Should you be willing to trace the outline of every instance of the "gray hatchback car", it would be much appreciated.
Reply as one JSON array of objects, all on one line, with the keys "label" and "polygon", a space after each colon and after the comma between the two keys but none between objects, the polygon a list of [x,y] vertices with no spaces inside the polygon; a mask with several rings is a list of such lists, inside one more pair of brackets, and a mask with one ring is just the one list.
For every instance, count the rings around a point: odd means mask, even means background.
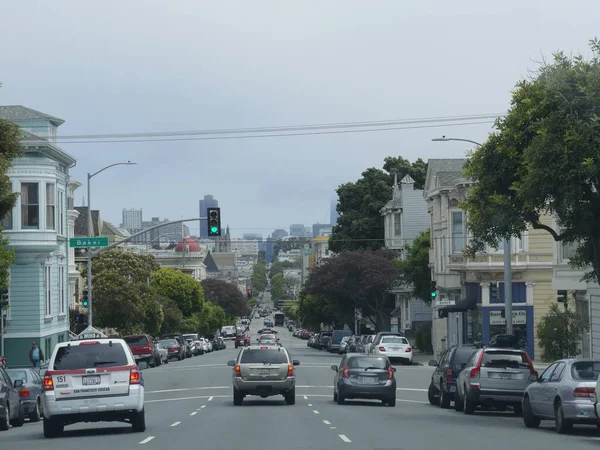
[{"label": "gray hatchback car", "polygon": [[296,360],[292,360],[285,347],[262,346],[243,348],[240,352],[236,360],[229,361],[228,365],[233,367],[233,399],[234,405],[242,405],[244,398],[249,395],[259,396],[263,398],[279,395],[283,395],[288,405],[295,405],[295,366],[301,364]]}]

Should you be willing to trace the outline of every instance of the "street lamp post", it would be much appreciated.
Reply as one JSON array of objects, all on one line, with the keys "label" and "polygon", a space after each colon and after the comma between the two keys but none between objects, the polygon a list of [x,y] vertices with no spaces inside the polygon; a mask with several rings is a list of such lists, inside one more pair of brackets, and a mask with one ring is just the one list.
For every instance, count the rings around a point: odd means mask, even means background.
[{"label": "street lamp post", "polygon": [[[108,165],[94,173],[87,173],[87,202],[88,234],[89,238],[94,237],[94,233],[92,220],[91,199],[91,178],[112,167],[122,165],[136,165],[137,163],[128,161],[126,162],[121,162]],[[92,249],[91,247],[87,249],[87,280],[86,280],[88,295],[88,327],[93,327],[93,314],[92,303],[93,299],[92,286],[92,258],[93,256]]]},{"label": "street lamp post", "polygon": [[[512,301],[512,270],[511,263],[512,259],[511,248],[511,243],[510,239],[505,238],[503,239],[504,269],[504,300],[506,323],[506,333],[512,336],[513,332]],[[440,138],[435,138],[431,141],[438,142],[442,142],[455,141],[471,143],[480,148],[482,144],[473,140],[457,138],[451,138],[444,136]]]}]

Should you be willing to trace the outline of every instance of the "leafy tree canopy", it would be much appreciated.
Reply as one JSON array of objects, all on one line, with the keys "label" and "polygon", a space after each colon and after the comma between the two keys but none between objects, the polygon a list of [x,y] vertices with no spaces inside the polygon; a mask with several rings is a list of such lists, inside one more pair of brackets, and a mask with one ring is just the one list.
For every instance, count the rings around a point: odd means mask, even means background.
[{"label": "leafy tree canopy", "polygon": [[295,250],[304,248],[305,244],[311,244],[311,238],[299,237],[291,237],[287,239],[281,239],[275,242],[273,250],[273,258],[276,258],[279,252],[287,252],[291,250]]},{"label": "leafy tree canopy", "polygon": [[[594,268],[587,278],[598,280],[600,275],[600,126],[598,112],[600,105],[600,42],[594,39],[590,44],[593,56],[587,60],[581,56],[569,57],[560,52],[555,54],[552,64],[543,64],[534,78],[520,81],[513,93],[511,107],[505,117],[497,121],[497,129],[481,147],[475,151],[466,166],[466,175],[477,183],[470,191],[467,199],[462,206],[469,215],[470,244],[467,253],[471,255],[485,249],[486,245],[495,246],[500,239],[520,235],[530,225],[535,229],[545,229],[558,241],[579,243],[576,258],[571,259],[572,265]],[[555,215],[557,224],[554,228],[543,222],[543,216],[551,213]]]},{"label": "leafy tree canopy", "polygon": [[428,164],[420,158],[412,163],[401,157],[385,157],[383,169],[370,168],[362,173],[362,177],[355,182],[343,183],[337,190],[338,198],[337,211],[340,215],[336,226],[334,226],[329,245],[330,250],[337,252],[362,249],[370,249],[375,250],[381,248],[384,243],[384,225],[380,211],[391,198],[391,190],[395,173],[400,181],[408,173],[415,181],[415,189],[423,189]]},{"label": "leafy tree canopy", "polygon": [[344,252],[324,260],[320,265],[313,269],[305,286],[306,293],[314,297],[331,302],[336,312],[336,316],[351,325],[354,321],[355,308],[361,309],[363,317],[370,319],[378,330],[383,326],[385,317],[389,314],[394,307],[394,302],[390,298],[388,292],[401,275],[401,271],[395,262],[395,253],[385,250],[361,250]]},{"label": "leafy tree canopy", "polygon": [[248,315],[250,310],[246,296],[234,285],[225,281],[221,280],[207,278],[201,282],[205,298],[213,304],[222,308],[226,314],[231,316],[240,317]]},{"label": "leafy tree canopy", "polygon": [[169,298],[175,302],[185,317],[201,311],[204,303],[204,295],[201,283],[189,275],[175,269],[169,268],[161,268],[151,273],[151,284],[156,290],[159,295]]},{"label": "leafy tree canopy", "polygon": [[267,271],[266,266],[264,262],[259,262],[252,267],[251,283],[252,288],[256,293],[264,291],[267,285]]},{"label": "leafy tree canopy", "polygon": [[[336,322],[336,311],[335,304],[320,296],[311,295],[304,290],[300,293],[298,307],[298,315],[302,322],[302,325],[306,328],[315,331],[319,330],[321,324],[330,325],[334,325]],[[340,325],[343,325],[343,320]]]},{"label": "leafy tree canopy", "polygon": [[541,319],[536,328],[539,344],[542,349],[542,360],[550,362],[560,359],[574,357],[578,355],[582,336],[589,328],[589,323],[585,321],[583,317],[579,315],[574,311],[562,309],[557,303],[552,303],[550,307],[549,313]]},{"label": "leafy tree canopy", "polygon": [[430,234],[430,229],[419,234],[410,245],[406,247],[407,258],[404,260],[395,260],[395,262],[400,269],[403,275],[403,281],[411,286],[413,296],[422,300],[429,305],[431,302],[431,270],[429,266]]}]

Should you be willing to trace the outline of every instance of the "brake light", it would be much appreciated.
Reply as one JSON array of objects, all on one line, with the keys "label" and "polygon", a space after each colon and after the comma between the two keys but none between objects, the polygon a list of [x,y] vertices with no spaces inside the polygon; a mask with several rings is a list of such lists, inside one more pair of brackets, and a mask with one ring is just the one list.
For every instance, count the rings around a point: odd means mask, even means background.
[{"label": "brake light", "polygon": [[346,365],[342,370],[342,378],[349,378],[349,366]]},{"label": "brake light", "polygon": [[262,350],[265,350],[269,348],[265,346],[264,346],[259,348]]},{"label": "brake light", "polygon": [[129,384],[132,385],[137,385],[141,384],[141,377],[140,372],[137,368],[135,369],[131,369],[130,374],[130,380]]},{"label": "brake light", "polygon": [[394,374],[393,367],[391,366],[389,367],[388,368],[388,380],[393,380],[394,378]]},{"label": "brake light", "polygon": [[479,378],[480,374],[480,368],[478,367],[476,367],[470,370],[470,379]]},{"label": "brake light", "polygon": [[83,341],[85,342],[80,342],[80,345],[96,345],[101,343],[98,341]]},{"label": "brake light", "polygon": [[410,353],[412,350],[412,348],[411,347],[407,347],[405,351],[406,353]]},{"label": "brake light", "polygon": [[288,368],[287,377],[293,377],[294,375],[294,366],[292,365],[288,365]]},{"label": "brake light", "polygon": [[241,378],[242,376],[241,371],[241,367],[238,365],[237,364],[234,368],[235,377]]},{"label": "brake light", "polygon": [[28,397],[30,396],[30,392],[28,388],[24,387],[20,390],[20,396],[21,398]]},{"label": "brake light", "polygon": [[54,390],[54,386],[52,376],[47,374],[44,376],[43,385],[44,391],[50,391]]},{"label": "brake light", "polygon": [[451,368],[447,368],[446,371],[446,381],[453,381],[453,369]]},{"label": "brake light", "polygon": [[378,346],[379,351],[383,352],[387,351],[386,350],[384,346],[380,346],[379,348]]},{"label": "brake light", "polygon": [[577,398],[591,398],[592,396],[595,392],[595,388],[591,387],[577,387],[573,392],[573,396]]},{"label": "brake light", "polygon": [[171,351],[175,351],[179,349],[176,347],[169,347],[168,350]]}]

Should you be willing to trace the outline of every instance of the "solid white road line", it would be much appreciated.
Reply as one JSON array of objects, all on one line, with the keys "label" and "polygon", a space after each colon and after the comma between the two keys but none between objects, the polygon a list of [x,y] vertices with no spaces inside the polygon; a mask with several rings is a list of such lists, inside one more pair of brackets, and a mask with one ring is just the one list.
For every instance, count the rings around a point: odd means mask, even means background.
[{"label": "solid white road line", "polygon": [[339,434],[341,435],[338,435],[343,441],[347,443],[351,443],[352,441],[345,435]]},{"label": "solid white road line", "polygon": [[319,411],[315,410],[313,410],[313,413],[317,415],[320,414]]},{"label": "solid white road line", "polygon": [[195,412],[190,413],[190,416],[193,416],[197,414],[197,411],[193,411]]},{"label": "solid white road line", "polygon": [[178,426],[178,425],[182,422],[178,421],[170,425],[172,427]]},{"label": "solid white road line", "polygon": [[331,423],[327,420],[323,420],[323,423],[327,425],[331,425]]},{"label": "solid white road line", "polygon": [[145,444],[149,442],[155,438],[155,436],[150,436],[145,439],[139,442],[139,444]]}]

